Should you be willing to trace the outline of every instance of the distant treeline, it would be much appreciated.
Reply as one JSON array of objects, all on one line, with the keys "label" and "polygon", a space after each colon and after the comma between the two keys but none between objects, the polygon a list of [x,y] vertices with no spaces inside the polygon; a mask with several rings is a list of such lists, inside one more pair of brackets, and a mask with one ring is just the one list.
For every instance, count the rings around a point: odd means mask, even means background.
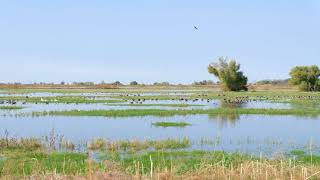
[{"label": "distant treeline", "polygon": [[215,83],[211,80],[204,80],[202,81],[196,81],[191,84],[177,84],[166,82],[156,82],[147,84],[136,82],[138,81],[132,81],[129,83],[123,83],[119,81],[117,81],[109,83],[102,81],[99,83],[89,81],[83,82],[76,82],[68,83],[63,81],[59,83],[50,83],[42,82],[38,83],[26,84],[18,82],[12,83],[0,83],[0,85],[4,85],[17,86],[25,85],[44,86],[52,86],[56,85],[65,86],[95,86],[100,85],[122,86],[128,85],[133,86],[144,86],[148,85],[159,86],[181,85],[214,85],[218,83]]},{"label": "distant treeline", "polygon": [[196,81],[193,83],[191,84],[194,85],[214,85],[218,83],[214,83],[212,80],[204,80],[202,81]]},{"label": "distant treeline", "polygon": [[[89,82],[91,81],[81,82],[77,82],[67,83],[63,81],[59,83],[50,83],[40,82],[41,83],[24,84],[19,82],[11,83],[0,83],[0,84],[5,85],[12,85],[12,86],[16,85],[17,86],[22,85],[26,85],[47,86],[52,86],[56,85],[69,86],[93,86],[102,85],[123,86],[127,85],[134,86],[144,86],[148,85],[159,86],[182,85],[204,86],[217,85],[219,85],[219,82],[215,82],[211,80],[204,80],[200,81],[195,81],[191,84],[175,84],[167,82],[156,82],[148,84],[140,83],[136,81],[133,81],[129,83],[123,83],[119,81],[111,82],[112,83],[107,83],[104,81],[99,82],[101,83]],[[288,85],[289,79],[286,79],[282,80],[264,80],[258,81],[252,84],[259,85],[268,85],[266,84],[275,85]]]},{"label": "distant treeline", "polygon": [[258,81],[254,84],[259,85],[288,85],[289,83],[289,79],[283,79],[279,80],[264,80]]}]

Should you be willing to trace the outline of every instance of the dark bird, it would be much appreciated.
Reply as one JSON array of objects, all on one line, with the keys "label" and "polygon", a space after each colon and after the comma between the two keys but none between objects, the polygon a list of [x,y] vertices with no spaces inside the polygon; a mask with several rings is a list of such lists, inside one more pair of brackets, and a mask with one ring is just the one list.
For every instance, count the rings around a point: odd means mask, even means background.
[{"label": "dark bird", "polygon": [[195,31],[196,30],[199,30],[197,26],[194,26]]}]

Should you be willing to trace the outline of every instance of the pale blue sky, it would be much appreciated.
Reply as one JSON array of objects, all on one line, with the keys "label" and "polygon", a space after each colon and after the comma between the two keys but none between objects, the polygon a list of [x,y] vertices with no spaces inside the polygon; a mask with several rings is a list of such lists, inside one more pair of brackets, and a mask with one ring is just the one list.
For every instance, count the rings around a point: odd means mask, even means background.
[{"label": "pale blue sky", "polygon": [[[53,0],[0,0],[0,82],[7,82],[17,81],[24,82],[94,81],[99,82],[103,80],[108,82],[118,80],[125,82],[135,80],[146,83],[157,81],[167,81],[177,83],[188,83],[193,81],[214,78],[206,72],[207,65],[221,56],[235,58],[242,64],[242,68],[251,81],[274,78],[287,78],[291,67],[297,65],[308,65],[315,64],[320,65],[320,4],[318,0],[226,0],[222,1],[204,0],[113,0]],[[198,32],[193,29],[194,25],[199,27]]]}]

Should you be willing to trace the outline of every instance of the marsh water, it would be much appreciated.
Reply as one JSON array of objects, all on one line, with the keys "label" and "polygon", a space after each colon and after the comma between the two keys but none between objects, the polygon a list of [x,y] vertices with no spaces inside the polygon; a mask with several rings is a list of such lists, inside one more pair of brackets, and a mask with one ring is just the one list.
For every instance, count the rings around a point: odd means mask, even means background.
[{"label": "marsh water", "polygon": [[[189,115],[191,116],[157,117],[150,116],[146,117],[132,117],[120,118],[98,117],[55,117],[51,116],[37,117],[26,116],[20,117],[7,116],[0,119],[0,132],[7,130],[12,137],[40,137],[47,136],[53,129],[56,134],[60,134],[75,142],[79,142],[89,140],[96,138],[105,138],[110,140],[137,139],[141,140],[152,139],[181,138],[187,137],[194,143],[192,148],[199,149],[210,149],[232,151],[273,153],[276,151],[287,151],[291,149],[303,148],[307,147],[312,143],[313,148],[317,147],[320,138],[319,136],[320,118],[316,117],[275,116],[253,115],[246,115],[226,117],[218,116],[198,115]],[[161,121],[187,122],[193,125],[182,128],[170,127],[165,128],[152,126],[152,123]]]},{"label": "marsh water", "polygon": [[[70,104],[62,103],[51,103],[47,104],[43,103],[39,104],[31,103],[26,104],[22,104],[22,102],[17,102],[16,106],[22,106],[23,109],[12,111],[4,110],[0,110],[0,115],[7,114],[12,114],[27,113],[43,111],[50,111],[77,110],[113,110],[136,109],[170,109],[174,110],[175,109],[179,110],[196,109],[209,109],[223,107],[227,107],[229,106],[224,104],[219,100],[212,100],[209,102],[205,101],[193,102],[183,102],[176,100],[147,100],[141,104],[136,104],[140,106],[131,106],[131,104],[127,102],[123,103],[89,103],[68,103]],[[289,103],[278,103],[270,101],[262,101],[260,102],[250,102],[237,105],[235,107],[248,108],[262,108],[285,109],[289,109],[293,106]],[[176,105],[179,104],[190,105],[188,106],[181,106],[183,107],[175,106],[169,106],[171,105]],[[10,105],[0,105],[1,106],[12,106]],[[147,106],[151,104],[153,106]],[[162,106],[167,104],[168,106]]]},{"label": "marsh water", "polygon": [[[203,105],[201,106],[175,107],[163,106],[130,106],[129,102],[121,103],[129,106],[119,106],[111,104],[96,103],[82,104],[65,104],[61,103],[39,104],[18,102],[17,106],[22,106],[25,108],[18,110],[0,110],[0,132],[3,137],[5,131],[9,132],[9,136],[14,137],[41,137],[48,136],[51,131],[61,135],[74,142],[79,142],[88,141],[97,138],[103,138],[111,140],[136,139],[142,140],[151,139],[182,138],[186,137],[190,139],[192,143],[192,149],[214,150],[237,151],[249,153],[255,153],[274,154],[278,152],[287,152],[294,149],[300,149],[311,148],[315,153],[319,153],[320,133],[320,117],[266,115],[236,115],[220,116],[197,115],[162,117],[149,116],[143,117],[123,117],[119,118],[103,117],[76,117],[54,116],[44,116],[36,117],[29,115],[33,112],[50,111],[58,111],[78,109],[79,110],[96,110],[101,109],[105,110],[116,109],[194,109],[201,108],[206,109],[223,107],[223,103],[218,100],[212,100],[209,102],[205,101],[189,102],[185,104],[194,105]],[[258,101],[240,104],[240,108],[268,108],[283,109],[294,108],[290,103],[278,103],[270,101]],[[157,127],[152,125],[154,122],[186,122],[192,125],[185,127]],[[143,104],[181,104],[181,101],[162,100],[156,101],[146,100]]]}]

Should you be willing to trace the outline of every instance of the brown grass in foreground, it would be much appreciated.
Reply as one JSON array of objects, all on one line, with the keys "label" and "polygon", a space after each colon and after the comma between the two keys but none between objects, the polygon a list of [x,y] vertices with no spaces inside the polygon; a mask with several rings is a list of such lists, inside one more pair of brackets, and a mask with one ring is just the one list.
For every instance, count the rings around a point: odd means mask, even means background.
[{"label": "brown grass in foreground", "polygon": [[[262,162],[256,161],[250,161],[245,163],[244,163],[239,166],[234,168],[232,167],[228,168],[217,164],[212,166],[204,167],[195,172],[191,172],[180,175],[176,175],[173,168],[172,170],[158,172],[157,170],[147,176],[143,176],[139,174],[133,175],[129,175],[122,169],[115,165],[111,162],[106,162],[106,166],[107,168],[105,172],[91,172],[86,176],[61,176],[55,173],[43,175],[37,175],[26,177],[24,179],[50,179],[65,180],[70,179],[83,180],[88,179],[97,180],[101,179],[114,180],[141,180],[186,180],[248,180],[310,180],[315,180],[320,179],[320,166],[305,165],[301,166],[299,165],[289,164],[286,162],[279,161],[275,162],[270,162],[266,161]],[[16,179],[15,177],[1,177],[4,179]]]}]

